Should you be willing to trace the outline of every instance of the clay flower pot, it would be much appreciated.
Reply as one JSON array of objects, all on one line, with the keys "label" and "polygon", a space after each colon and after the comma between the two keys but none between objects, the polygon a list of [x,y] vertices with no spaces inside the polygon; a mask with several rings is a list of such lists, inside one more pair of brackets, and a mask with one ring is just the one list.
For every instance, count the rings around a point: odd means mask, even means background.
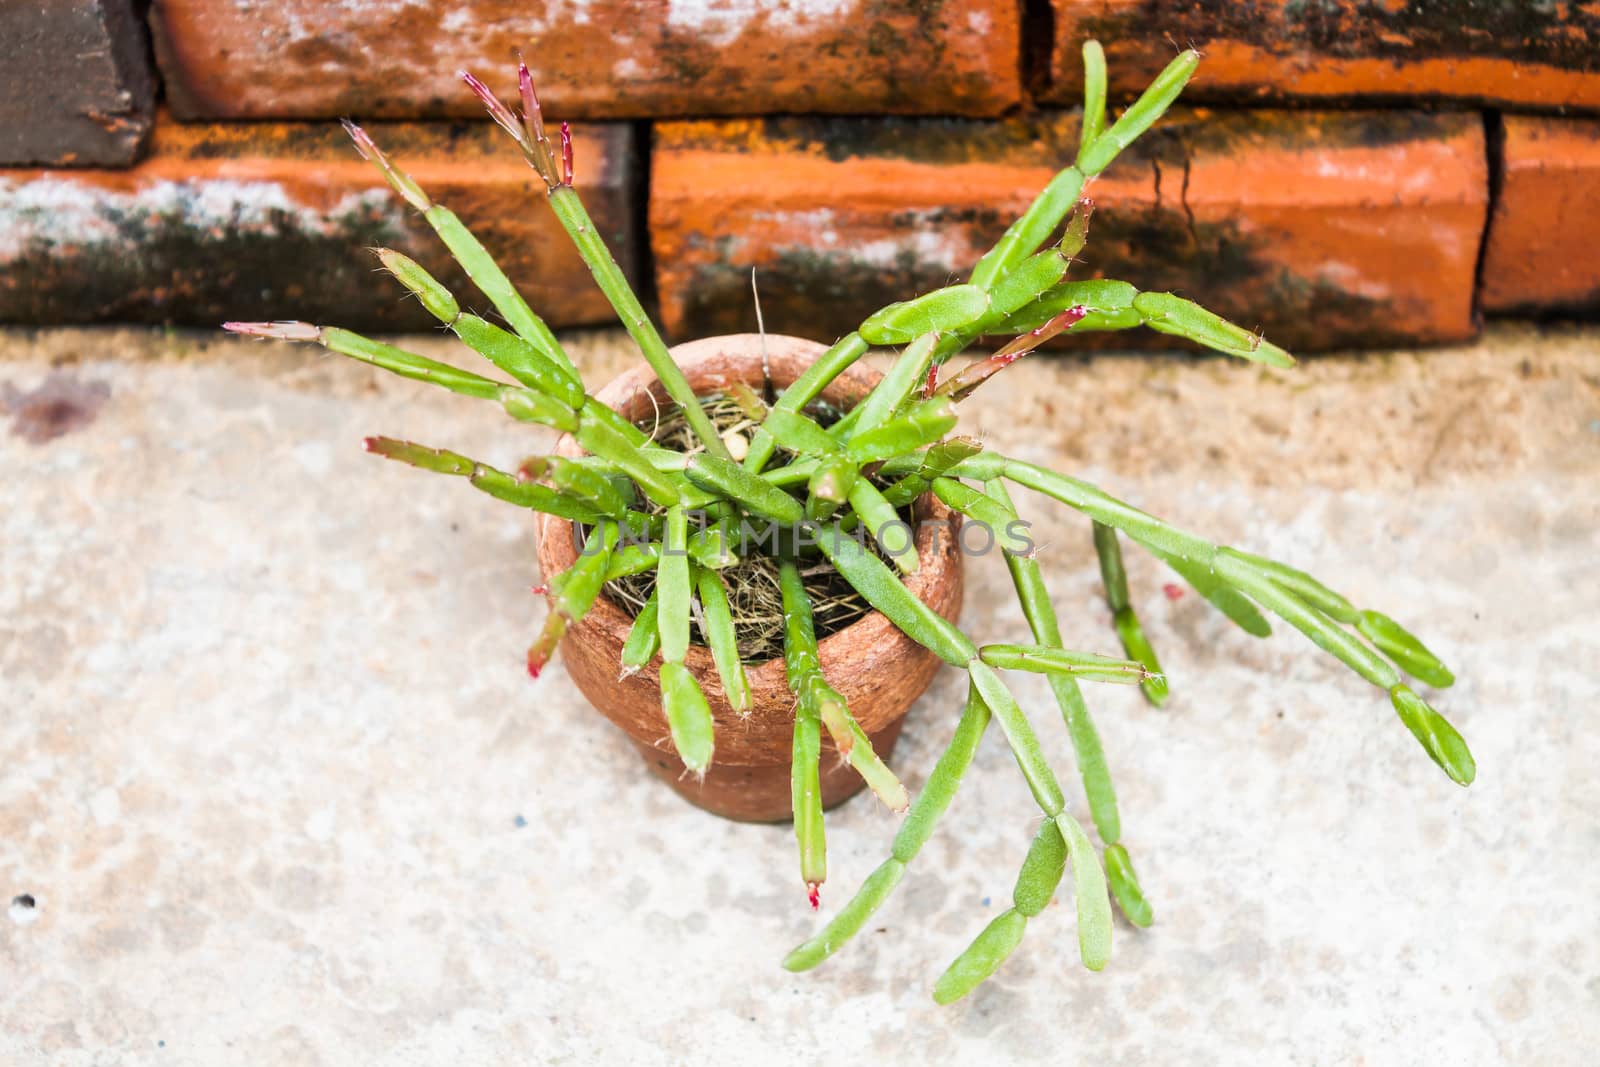
[{"label": "clay flower pot", "polygon": [[[707,648],[691,647],[686,662],[706,693],[716,724],[715,759],[702,780],[686,772],[671,745],[659,695],[658,661],[629,677],[620,677],[620,654],[634,619],[603,592],[588,615],[566,633],[559,652],[569,675],[593,706],[628,734],[650,769],[692,803],[721,816],[748,821],[781,821],[791,817],[790,774],[794,699],[788,688],[781,658],[746,666],[754,709],[743,718],[729,708]],[[927,686],[940,665],[936,657],[901,633],[881,614],[873,612],[819,642],[820,664],[882,756],[888,757],[900,733],[906,711]],[[778,390],[788,386],[824,351],[821,345],[790,337],[767,335],[765,369],[759,336],[743,333],[677,345],[672,353],[693,388],[704,395],[741,380],[760,391],[768,379]],[[906,580],[909,588],[934,610],[954,621],[962,605],[963,571],[949,512],[929,494],[915,504],[920,571]],[[643,365],[614,379],[595,396],[631,420],[643,420],[671,403],[647,366]],[[573,523],[542,513],[539,517],[539,559],[545,580],[568,569],[578,557]],[[821,784],[825,805],[836,806],[864,787],[860,777],[840,759],[824,733]],[[821,399],[845,410],[865,396],[880,376],[874,371],[857,365],[830,384]],[[573,438],[563,437],[556,450],[567,457],[583,454]]]}]

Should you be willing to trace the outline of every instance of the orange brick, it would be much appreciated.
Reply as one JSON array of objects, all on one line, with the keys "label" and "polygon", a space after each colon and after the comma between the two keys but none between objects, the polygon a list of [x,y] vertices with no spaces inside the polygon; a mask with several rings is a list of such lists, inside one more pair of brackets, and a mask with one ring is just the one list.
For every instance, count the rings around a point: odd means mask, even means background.
[{"label": "orange brick", "polygon": [[1169,42],[1200,48],[1205,58],[1185,97],[1189,101],[1371,98],[1464,100],[1552,107],[1600,107],[1600,8],[1592,3],[1535,3],[1525,0],[1460,3],[1348,0],[1054,0],[1055,38],[1050,99],[1069,104],[1081,100],[1081,43],[1095,37],[1106,47],[1113,91],[1123,98],[1139,91],[1174,54]]},{"label": "orange brick", "polygon": [[[1097,207],[1081,277],[1110,276],[1193,298],[1295,350],[1444,341],[1472,336],[1474,269],[1487,211],[1487,168],[1481,122],[1476,116],[1383,112],[1323,113],[1174,113],[1089,188]],[[679,338],[754,329],[749,274],[756,267],[767,328],[831,341],[879,305],[959,279],[1077,147],[1078,121],[1058,112],[999,124],[954,120],[755,120],[667,124],[657,127],[649,216],[663,319]],[[1072,339],[1074,344],[1171,344],[1170,339],[1142,332]]]},{"label": "orange brick", "polygon": [[1600,138],[1600,121],[1563,120],[1508,116],[1505,120],[1503,183],[1491,223],[1484,269],[1482,300],[1487,311],[1562,312],[1600,312]]},{"label": "orange brick", "polygon": [[441,7],[404,0],[330,4],[317,0],[155,0],[154,23],[158,58],[174,113],[184,118],[414,117],[482,114],[454,74],[467,67],[508,96],[515,94],[513,61],[524,50],[552,115],[576,118],[748,114],[780,111],[996,114],[1020,100],[1018,0],[981,0],[950,6],[915,0],[805,0],[586,0],[557,4],[504,0],[472,0]]},{"label": "orange brick", "polygon": [[[423,328],[433,320],[390,279],[376,273],[369,246],[388,245],[412,254],[470,303],[474,292],[425,222],[398,200],[336,125],[184,126],[160,121],[150,157],[130,171],[0,170],[0,322],[49,323],[128,321],[215,325],[226,319],[300,318],[361,328]],[[608,321],[610,308],[546,206],[542,185],[507,137],[487,123],[467,126],[378,125],[369,128],[377,140],[440,202],[456,211],[491,249],[534,307],[555,325]],[[623,127],[597,126],[574,131],[578,184],[598,224],[627,270],[635,261],[633,164],[629,134]]]}]

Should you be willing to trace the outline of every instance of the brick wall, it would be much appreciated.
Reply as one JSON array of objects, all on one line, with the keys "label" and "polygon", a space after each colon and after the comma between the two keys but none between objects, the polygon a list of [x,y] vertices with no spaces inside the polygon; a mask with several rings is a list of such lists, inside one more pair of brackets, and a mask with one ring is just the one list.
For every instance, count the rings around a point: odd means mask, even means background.
[{"label": "brick wall", "polygon": [[309,0],[22,0],[0,6],[0,323],[144,321],[209,326],[225,318],[311,317],[372,329],[422,327],[424,318],[372,272],[366,245],[397,245],[445,272],[443,253],[347,146],[333,118],[379,120],[374,131],[431,190],[478,229],[537,307],[558,325],[607,321],[604,302],[547,218],[527,169],[454,76],[468,66],[509,96],[513,55],[524,49],[553,116],[576,119],[579,185],[635,282],[656,291],[668,331],[679,337],[753,327],[748,271],[758,268],[768,327],[822,337],[846,330],[868,309],[959,276],[1073,149],[1081,40],[1094,35],[1108,47],[1114,100],[1128,100],[1183,43],[1207,53],[1185,103],[1093,187],[1098,211],[1085,270],[1185,293],[1300,351],[1470,338],[1483,314],[1600,315],[1600,117],[1600,18],[1594,5],[1435,5],[1277,0],[565,0],[353,1],[333,6]]}]

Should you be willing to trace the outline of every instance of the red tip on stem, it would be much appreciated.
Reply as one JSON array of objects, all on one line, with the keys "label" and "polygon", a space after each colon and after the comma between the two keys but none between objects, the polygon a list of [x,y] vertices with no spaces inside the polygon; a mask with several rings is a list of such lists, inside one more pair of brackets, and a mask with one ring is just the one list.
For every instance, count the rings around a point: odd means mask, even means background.
[{"label": "red tip on stem", "polygon": [[532,678],[537,679],[543,668],[553,654],[560,640],[566,632],[569,622],[569,618],[558,610],[552,610],[539,636],[529,648],[527,654],[527,669]]},{"label": "red tip on stem", "polygon": [[530,592],[540,596],[547,595],[550,587],[546,584],[536,584],[530,587]]},{"label": "red tip on stem", "polygon": [[1015,339],[990,358],[998,359],[1003,356],[1009,356],[1008,363],[1018,357],[1032,351],[1040,345],[1069,329],[1087,315],[1088,309],[1083,305],[1075,305],[1058,314],[1039,327]]},{"label": "red tip on stem", "polygon": [[519,93],[524,108],[525,116],[530,124],[537,127],[542,126],[541,107],[531,73],[523,57],[519,51],[518,56],[518,77]]},{"label": "red tip on stem", "polygon": [[1165,595],[1169,601],[1176,601],[1181,599],[1185,594],[1183,589],[1179,586],[1173,583],[1165,583],[1162,588]]},{"label": "red tip on stem", "polygon": [[924,384],[923,395],[925,399],[932,398],[935,394],[938,384],[938,378],[939,368],[937,363],[932,363],[929,367],[926,380]]},{"label": "red tip on stem", "polygon": [[[518,88],[523,110],[519,128],[512,131],[529,162],[545,182],[548,190],[553,191],[561,185],[570,183],[558,170],[558,164],[543,124],[542,109],[529,68],[519,51],[518,56]],[[565,174],[570,174],[570,156],[567,156]],[[497,121],[508,128],[512,128],[497,115]]]},{"label": "red tip on stem", "polygon": [[353,142],[358,152],[363,158],[376,164],[383,172],[387,181],[415,210],[427,212],[433,205],[421,188],[407,175],[394,166],[365,130],[348,119],[341,119],[341,123]]},{"label": "red tip on stem", "polygon": [[321,339],[321,328],[309,323],[294,321],[262,322],[239,322],[232,321],[222,324],[222,328],[229,332],[246,336],[296,341],[317,341]]},{"label": "red tip on stem", "polygon": [[1060,313],[1036,329],[1017,337],[994,354],[974,362],[946,381],[938,391],[957,401],[962,401],[985,381],[1012,363],[1033,351],[1042,344],[1082,320],[1088,312],[1084,305],[1076,305]]},{"label": "red tip on stem", "polygon": [[346,118],[341,118],[341,124],[352,140],[359,154],[366,160],[382,159],[382,154],[375,143],[363,128]]},{"label": "red tip on stem", "polygon": [[1066,226],[1065,231],[1058,247],[1061,253],[1070,259],[1075,258],[1081,253],[1086,243],[1089,224],[1095,206],[1093,200],[1086,197],[1079,200]]},{"label": "red tip on stem", "polygon": [[459,70],[458,75],[468,87],[480,100],[496,123],[520,143],[524,143],[525,139],[521,125],[515,116],[483,82],[468,71]]},{"label": "red tip on stem", "polygon": [[363,447],[366,452],[377,454],[386,458],[401,458],[403,454],[408,448],[415,450],[416,446],[407,443],[390,437],[379,435],[363,438]]},{"label": "red tip on stem", "polygon": [[1042,325],[1019,336],[993,355],[969,363],[952,378],[947,378],[943,386],[938,386],[938,392],[959,402],[973,395],[974,390],[1058,334],[1070,329],[1088,315],[1088,309],[1080,304],[1076,304]]},{"label": "red tip on stem", "polygon": [[808,898],[812,910],[819,910],[820,906],[820,887],[819,883],[813,882],[807,882],[807,888]]}]

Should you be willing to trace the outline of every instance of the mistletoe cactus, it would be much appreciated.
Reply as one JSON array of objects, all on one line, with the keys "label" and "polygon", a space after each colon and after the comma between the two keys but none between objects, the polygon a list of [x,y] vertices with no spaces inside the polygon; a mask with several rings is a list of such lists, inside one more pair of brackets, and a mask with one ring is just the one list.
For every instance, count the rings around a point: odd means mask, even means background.
[{"label": "mistletoe cactus", "polygon": [[[1107,125],[1104,54],[1092,41],[1084,46],[1086,93],[1080,150],[960,283],[885,307],[831,347],[769,405],[749,390],[731,392],[755,428],[733,453],[669,353],[574,191],[572,143],[566,124],[550,138],[527,66],[519,66],[520,115],[469,74],[462,76],[542,179],[552,208],[694,437],[689,448],[667,448],[589,394],[561,344],[458,218],[436,203],[357,126],[346,124],[357,147],[433,228],[505,325],[471,313],[421,266],[398,252],[379,250],[380,263],[442,323],[503,375],[488,377],[335,328],[295,322],[226,324],[235,333],[315,343],[400,375],[496,403],[511,417],[572,434],[586,457],[537,456],[512,473],[452,452],[386,438],[368,438],[370,452],[424,469],[459,476],[492,497],[578,523],[587,538],[576,565],[549,580],[552,609],[527,658],[536,676],[570,625],[583,618],[610,582],[653,571],[655,582],[628,635],[618,670],[636,670],[660,656],[660,706],[677,753],[692,772],[709,767],[718,744],[706,695],[684,662],[696,623],[733,709],[748,709],[750,692],[723,576],[743,524],[766,521],[805,533],[774,545],[781,587],[784,665],[794,697],[792,795],[801,877],[814,903],[827,871],[818,763],[824,731],[884,805],[904,815],[886,858],[824,929],[783,961],[792,971],[811,969],[845,945],[895,889],[951,802],[989,724],[996,721],[1043,816],[1016,879],[1012,906],[987,926],[938,980],[933,995],[943,1003],[962,997],[1000,966],[1071,869],[1081,959],[1092,970],[1107,965],[1112,937],[1111,898],[1136,927],[1152,919],[1122,837],[1116,794],[1081,682],[1138,684],[1153,704],[1166,699],[1167,682],[1133,609],[1121,555],[1124,538],[1154,555],[1247,634],[1266,637],[1274,615],[1387,694],[1402,723],[1453,781],[1470,784],[1475,762],[1457,731],[1402,680],[1402,671],[1430,685],[1448,686],[1453,676],[1423,644],[1389,617],[1356,606],[1303,571],[1173,526],[1079,479],[996,452],[955,433],[960,404],[991,377],[1057,335],[1148,327],[1251,362],[1286,368],[1295,362],[1284,350],[1174,294],[1140,291],[1127,282],[1068,277],[1086,241],[1092,208],[1084,190],[1175,101],[1199,61],[1193,50],[1179,55],[1135,103]],[[831,566],[868,605],[969,679],[966,705],[926,784],[913,798],[884,762],[822,669],[803,567]],[[980,645],[909,592],[902,576],[917,569],[917,552],[871,551],[864,533],[886,545],[903,507],[930,492],[951,509],[996,531],[1030,633],[1028,643]],[[1009,491],[1012,485],[1034,490],[1088,517],[1123,658],[1064,649],[1054,607]],[[1005,677],[1015,670],[1046,675],[1061,714],[1104,854],[1104,868]],[[867,398],[830,423],[813,403],[836,377],[876,348],[897,354]],[[954,374],[941,373],[947,360],[981,338],[1010,339]]]}]

